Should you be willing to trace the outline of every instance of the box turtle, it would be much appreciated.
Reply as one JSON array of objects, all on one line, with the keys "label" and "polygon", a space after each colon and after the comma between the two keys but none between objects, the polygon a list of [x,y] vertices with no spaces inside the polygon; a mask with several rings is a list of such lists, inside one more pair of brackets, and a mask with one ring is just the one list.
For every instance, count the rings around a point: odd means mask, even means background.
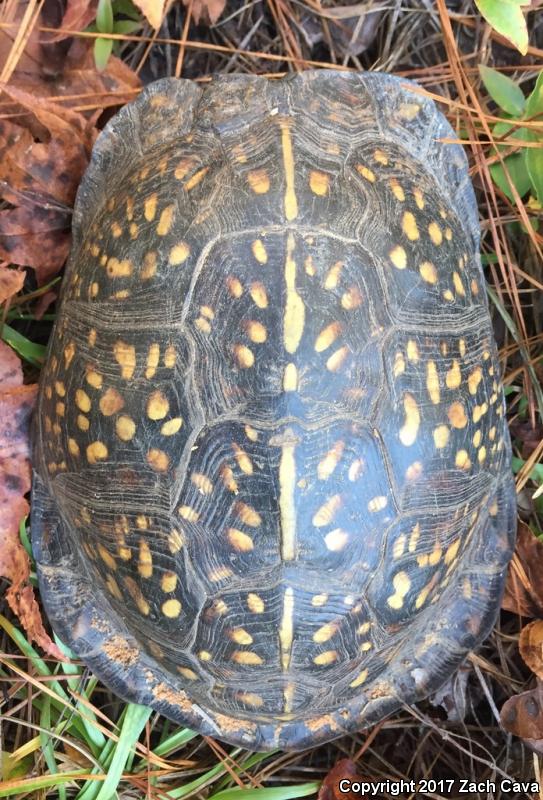
[{"label": "box turtle", "polygon": [[436,690],[489,631],[497,613],[514,535],[515,499],[500,374],[480,263],[477,211],[464,153],[444,117],[416,85],[385,74],[314,71],[275,81],[253,76],[228,76],[204,85],[170,78],[153,83],[106,125],[78,193],[62,299],[42,378],[35,433],[32,535],[43,603],[57,634],[118,696],[152,707],[179,723],[251,749],[300,749],[364,727]]}]

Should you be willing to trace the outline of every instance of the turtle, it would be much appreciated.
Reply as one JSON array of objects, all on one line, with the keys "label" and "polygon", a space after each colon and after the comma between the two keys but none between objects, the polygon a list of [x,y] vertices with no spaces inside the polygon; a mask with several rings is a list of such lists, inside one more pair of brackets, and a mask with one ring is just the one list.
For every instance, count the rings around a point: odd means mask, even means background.
[{"label": "turtle", "polygon": [[73,219],[73,242],[41,382],[35,422],[31,531],[42,602],[58,637],[118,696],[151,707],[181,725],[251,750],[301,750],[368,726],[438,690],[489,632],[497,614],[515,533],[515,496],[501,372],[480,262],[478,213],[465,155],[445,117],[417,84],[386,73],[316,70],[274,80],[252,75],[216,76],[208,85],[168,77],[152,83],[110,120],[99,137],[77,196]]}]

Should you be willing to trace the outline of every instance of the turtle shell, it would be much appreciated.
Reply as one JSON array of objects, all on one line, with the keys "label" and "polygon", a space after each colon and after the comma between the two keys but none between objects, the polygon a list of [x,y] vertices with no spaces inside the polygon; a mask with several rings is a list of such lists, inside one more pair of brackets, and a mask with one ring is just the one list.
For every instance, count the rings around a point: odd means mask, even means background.
[{"label": "turtle shell", "polygon": [[43,373],[36,421],[32,535],[43,602],[55,631],[120,697],[151,706],[181,724],[252,749],[300,749],[363,727],[437,689],[489,631],[497,613],[514,534],[515,499],[500,374],[480,263],[477,212],[464,154],[443,116],[416,85],[385,74],[319,71],[275,81],[253,76],[221,77],[204,88],[186,80],[158,80],[118,114],[101,134],[79,192],[61,304]]}]

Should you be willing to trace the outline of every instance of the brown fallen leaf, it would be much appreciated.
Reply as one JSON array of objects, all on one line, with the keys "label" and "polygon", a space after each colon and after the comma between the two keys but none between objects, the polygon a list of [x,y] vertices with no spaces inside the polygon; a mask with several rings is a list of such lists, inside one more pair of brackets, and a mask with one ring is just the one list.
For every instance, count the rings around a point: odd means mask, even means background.
[{"label": "brown fallen leaf", "polygon": [[22,289],[25,279],[25,272],[9,268],[5,265],[0,265],[0,304],[5,302],[19,291]]},{"label": "brown fallen leaf", "polygon": [[29,507],[24,495],[30,490],[29,435],[29,423],[37,392],[37,385],[24,385],[21,364],[15,353],[4,343],[0,341],[0,574],[11,583],[6,593],[6,599],[11,609],[19,618],[30,640],[36,641],[47,653],[58,659],[64,657],[45,631],[36,599],[29,581],[30,569],[30,560],[19,539],[19,524],[28,515]]},{"label": "brown fallen leaf", "polygon": [[[211,24],[215,24],[221,15],[226,5],[226,0],[193,0],[192,5],[192,16],[196,24],[208,22]],[[184,5],[188,7],[191,0],[183,0]]]},{"label": "brown fallen leaf", "polygon": [[158,29],[162,22],[165,12],[166,0],[133,0],[134,4],[143,14],[153,28]]},{"label": "brown fallen leaf", "polygon": [[324,779],[318,794],[317,800],[367,800],[367,796],[353,791],[343,792],[340,789],[340,783],[343,779],[352,782],[357,782],[363,780],[357,773],[357,765],[350,759],[345,758],[338,761]]},{"label": "brown fallen leaf", "polygon": [[543,754],[543,684],[539,682],[535,689],[521,693],[510,698],[503,705],[500,714],[500,721],[505,730],[521,738],[535,751]]},{"label": "brown fallen leaf", "polygon": [[42,130],[42,141],[35,142],[33,133],[27,128],[5,121],[0,124],[0,196],[15,207],[0,212],[0,257],[12,263],[34,268],[40,285],[56,274],[62,266],[69,250],[71,209],[81,177],[87,165],[94,135],[86,119],[81,115],[43,98],[39,98],[16,87],[2,85],[4,92],[30,113],[30,120],[34,119]]},{"label": "brown fallen leaf", "polygon": [[521,632],[519,640],[519,650],[522,657],[527,665],[539,678],[543,679],[543,620],[535,620],[524,627]]},{"label": "brown fallen leaf", "polygon": [[543,617],[543,542],[539,541],[525,522],[519,522],[516,549],[508,574],[502,604],[502,608],[522,616],[531,617]]},{"label": "brown fallen leaf", "polygon": [[98,0],[67,0],[66,9],[58,27],[60,28],[58,33],[51,35],[47,38],[47,42],[56,42],[65,39],[73,33],[84,30],[95,18],[98,4]]}]

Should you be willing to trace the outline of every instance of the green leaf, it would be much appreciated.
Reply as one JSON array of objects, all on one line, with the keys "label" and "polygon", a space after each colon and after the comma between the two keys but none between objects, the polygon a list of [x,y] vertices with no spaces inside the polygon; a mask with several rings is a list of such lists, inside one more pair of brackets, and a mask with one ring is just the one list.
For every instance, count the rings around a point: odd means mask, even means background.
[{"label": "green leaf", "polygon": [[527,100],[525,117],[531,117],[543,113],[543,69],[538,77],[534,88]]},{"label": "green leaf", "polygon": [[511,42],[525,56],[528,48],[528,34],[525,17],[520,7],[526,0],[475,0],[475,4],[482,15],[493,28]]},{"label": "green leaf", "polygon": [[113,47],[113,39],[96,38],[94,45],[94,56],[96,68],[100,71],[103,71],[107,65],[108,60],[111,54]]},{"label": "green leaf", "polygon": [[2,328],[2,334],[1,338],[8,344],[24,359],[34,366],[41,366],[44,360],[46,349],[44,345],[36,344],[7,324],[4,324]]},{"label": "green leaf", "polygon": [[111,4],[111,0],[99,0],[96,15],[96,22],[97,28],[100,33],[112,33],[113,31],[114,18]]},{"label": "green leaf", "polygon": [[224,790],[210,796],[210,800],[289,800],[306,796],[317,793],[320,787],[320,781],[291,786],[287,786],[264,788],[259,788],[243,789],[239,787]]},{"label": "green leaf", "polygon": [[[539,202],[543,204],[543,142],[539,148],[528,148],[524,151],[525,159],[525,166],[535,193]],[[536,136],[533,141],[537,141]]]},{"label": "green leaf", "polygon": [[479,64],[479,72],[485,87],[492,98],[504,111],[513,116],[520,117],[523,113],[525,108],[526,102],[525,98],[521,89],[512,79],[501,73],[487,66]]},{"label": "green leaf", "polygon": [[[522,197],[530,190],[532,183],[525,163],[524,153],[516,153],[504,159],[504,164],[515,187],[520,197]],[[511,202],[515,202],[510,184],[506,176],[504,168],[501,163],[497,163],[490,166],[490,172],[494,181]]]},{"label": "green leaf", "polygon": [[141,15],[135,7],[131,0],[113,0],[112,6],[115,16],[122,14],[136,21],[140,21],[140,27],[141,25]]},{"label": "green leaf", "polygon": [[123,35],[129,35],[141,29],[142,27],[142,21],[126,20],[120,20],[115,22],[114,27],[113,33]]}]

